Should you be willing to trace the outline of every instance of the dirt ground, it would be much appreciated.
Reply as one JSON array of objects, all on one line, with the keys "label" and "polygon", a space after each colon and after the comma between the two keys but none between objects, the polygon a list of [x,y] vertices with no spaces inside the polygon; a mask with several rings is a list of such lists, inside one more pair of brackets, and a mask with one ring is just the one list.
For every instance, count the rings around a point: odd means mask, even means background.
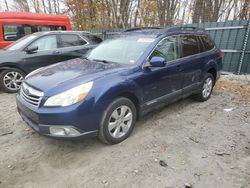
[{"label": "dirt ground", "polygon": [[246,77],[224,76],[217,84],[210,100],[204,103],[196,102],[190,98],[183,100],[157,111],[147,115],[138,122],[135,129],[129,139],[117,145],[110,146],[102,144],[96,139],[85,139],[78,141],[61,141],[43,137],[29,129],[17,114],[14,94],[0,93],[0,187],[6,188],[11,187],[87,187],[91,188],[100,187],[110,187],[114,188],[123,187],[142,187],[167,188],[174,187],[181,188],[187,186],[209,188],[246,188],[250,186],[250,83]]}]

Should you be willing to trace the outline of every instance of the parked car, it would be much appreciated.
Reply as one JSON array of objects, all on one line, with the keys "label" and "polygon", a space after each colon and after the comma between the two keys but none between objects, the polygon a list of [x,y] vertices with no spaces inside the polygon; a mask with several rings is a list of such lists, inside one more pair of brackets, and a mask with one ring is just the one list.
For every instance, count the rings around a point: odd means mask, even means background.
[{"label": "parked car", "polygon": [[79,58],[40,69],[29,74],[23,83],[20,91],[17,95],[17,110],[25,122],[36,131],[43,135],[59,138],[74,138],[86,136],[98,136],[104,143],[115,144],[126,139],[132,131],[138,118],[148,112],[160,106],[168,104],[193,94],[199,101],[206,101],[210,97],[214,84],[219,77],[222,66],[222,53],[217,47],[205,31],[199,29],[182,27],[165,30],[158,29],[134,30],[124,32],[122,37],[105,41],[91,51],[86,58]]},{"label": "parked car", "polygon": [[87,32],[63,31],[52,31],[48,32],[38,32],[24,37],[15,42],[8,47],[3,50],[0,50],[0,89],[1,89],[7,92],[15,92],[19,90],[22,81],[26,74],[41,67],[53,64],[59,62],[75,58],[82,56],[95,46],[102,41],[100,38]]}]

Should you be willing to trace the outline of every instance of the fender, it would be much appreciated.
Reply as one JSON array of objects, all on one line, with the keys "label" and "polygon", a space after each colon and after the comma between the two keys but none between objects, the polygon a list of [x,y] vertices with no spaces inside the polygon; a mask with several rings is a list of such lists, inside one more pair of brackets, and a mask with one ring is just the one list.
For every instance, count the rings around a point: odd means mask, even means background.
[{"label": "fender", "polygon": [[25,73],[26,74],[27,74],[23,69],[17,66],[10,64],[11,65],[0,66],[0,71],[7,70],[11,70],[18,69]]},{"label": "fender", "polygon": [[205,65],[204,64],[202,75],[203,75],[202,80],[204,78],[205,74],[206,73],[211,69],[215,69],[217,71],[218,70],[218,66],[216,62],[213,60],[208,61]]},{"label": "fender", "polygon": [[142,102],[142,91],[134,81],[126,78],[127,77],[120,76],[119,78],[111,79],[109,77],[109,82],[104,84],[100,83],[95,83],[98,85],[102,84],[103,85],[102,87],[98,87],[97,85],[98,92],[96,91],[93,92],[98,93],[100,93],[99,94],[95,96],[95,100],[93,108],[96,110],[103,112],[112,101],[119,96],[120,96],[125,93],[128,94],[132,95],[137,99],[139,104],[143,103]]}]

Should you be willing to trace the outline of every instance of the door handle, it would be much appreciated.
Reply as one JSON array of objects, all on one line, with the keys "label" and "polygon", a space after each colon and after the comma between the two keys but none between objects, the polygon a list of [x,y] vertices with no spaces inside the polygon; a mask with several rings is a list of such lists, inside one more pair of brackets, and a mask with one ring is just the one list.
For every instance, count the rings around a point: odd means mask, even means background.
[{"label": "door handle", "polygon": [[60,54],[60,51],[53,51],[53,54]]}]

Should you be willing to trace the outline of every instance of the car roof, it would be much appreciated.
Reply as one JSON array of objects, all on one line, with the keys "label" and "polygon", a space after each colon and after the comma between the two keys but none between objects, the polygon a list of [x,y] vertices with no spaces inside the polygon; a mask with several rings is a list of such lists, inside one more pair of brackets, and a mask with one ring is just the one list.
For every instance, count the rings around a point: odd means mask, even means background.
[{"label": "car roof", "polygon": [[168,28],[152,27],[143,27],[141,28],[135,28],[127,29],[121,32],[121,35],[131,35],[145,35],[150,36],[156,38],[163,36],[179,34],[193,34],[198,35],[203,34],[207,35],[206,31],[204,29],[193,27],[172,27]]},{"label": "car roof", "polygon": [[95,35],[91,33],[86,31],[63,31],[59,30],[61,31],[45,31],[33,33],[32,35],[40,36],[50,34],[75,34],[84,35],[82,36],[87,35],[85,36],[90,35]]}]

